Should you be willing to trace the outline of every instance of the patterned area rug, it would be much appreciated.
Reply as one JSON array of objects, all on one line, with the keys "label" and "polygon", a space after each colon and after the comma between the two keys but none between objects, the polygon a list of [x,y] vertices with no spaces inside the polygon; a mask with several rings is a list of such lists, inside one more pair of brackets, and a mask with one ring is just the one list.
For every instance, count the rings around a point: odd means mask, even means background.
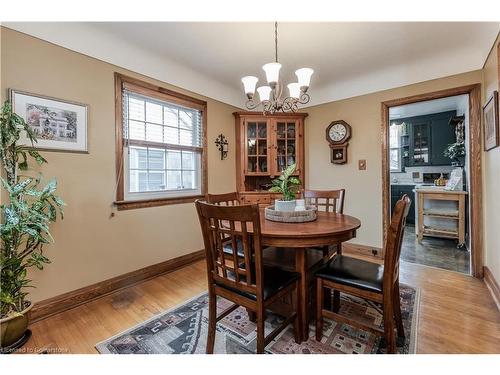
[{"label": "patterned area rug", "polygon": [[[96,345],[97,350],[101,353],[126,354],[196,354],[205,353],[208,322],[208,297],[205,293],[186,302],[182,305],[160,314],[134,327]],[[349,325],[325,319],[322,342],[315,341],[314,324],[311,324],[310,338],[299,345],[294,342],[292,325],[275,338],[266,348],[266,354],[345,354],[350,353],[357,354],[384,353],[384,340],[377,336]],[[226,317],[217,324],[217,331],[214,353],[233,354],[255,353],[256,345],[256,325],[249,320],[246,310],[240,307]],[[402,313],[406,336],[405,342],[398,342],[398,351],[402,354],[415,353],[419,302],[419,290],[401,284],[400,289]],[[382,326],[382,311],[380,305],[350,296],[341,294],[341,314],[349,316],[366,323]],[[283,320],[279,315],[268,314],[265,329],[267,334]],[[217,305],[219,314],[232,304],[227,300],[219,299]]]}]

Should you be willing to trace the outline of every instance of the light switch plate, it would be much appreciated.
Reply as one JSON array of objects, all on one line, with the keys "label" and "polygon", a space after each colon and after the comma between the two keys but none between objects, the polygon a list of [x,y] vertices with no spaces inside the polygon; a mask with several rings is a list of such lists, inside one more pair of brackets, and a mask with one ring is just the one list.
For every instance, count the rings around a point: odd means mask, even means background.
[{"label": "light switch plate", "polygon": [[366,170],[366,160],[364,159],[360,160],[358,160],[358,169],[361,170]]}]

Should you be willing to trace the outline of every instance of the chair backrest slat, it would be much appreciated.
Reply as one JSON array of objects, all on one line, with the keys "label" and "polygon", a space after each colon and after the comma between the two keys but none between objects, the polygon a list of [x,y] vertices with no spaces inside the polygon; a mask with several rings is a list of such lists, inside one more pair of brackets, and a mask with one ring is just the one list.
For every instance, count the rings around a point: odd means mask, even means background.
[{"label": "chair backrest slat", "polygon": [[391,223],[386,234],[384,264],[384,288],[388,287],[392,288],[392,285],[399,280],[399,264],[402,244],[406,223],[406,219],[410,208],[411,202],[410,198],[406,194],[399,200],[398,200],[394,208],[391,219]]},{"label": "chair backrest slat", "polygon": [[[230,223],[230,231],[231,231],[230,235],[231,245],[232,249],[236,249],[238,248],[236,238],[235,224],[233,220]],[[233,251],[232,253],[233,263],[235,265],[235,269],[237,270],[235,277],[237,282],[241,281],[240,280],[240,274],[238,264],[238,258],[237,251]]]},{"label": "chair backrest slat", "polygon": [[213,204],[224,206],[236,206],[240,204],[240,200],[239,193],[237,192],[229,192],[231,193],[215,194],[207,194],[207,202]]},{"label": "chair backrest slat", "polygon": [[319,211],[333,212],[342,214],[344,205],[345,189],[340,189],[338,190],[304,190],[303,196],[306,201],[306,204],[315,206]]},{"label": "chair backrest slat", "polygon": [[[257,205],[217,205],[198,200],[196,205],[204,240],[209,283],[217,283],[257,295],[257,298],[262,298],[263,294],[262,289],[263,282],[262,269],[262,251],[260,239],[261,235],[259,209]],[[227,243],[231,244],[232,254],[225,254],[223,247]],[[238,247],[241,252],[238,254]]]}]

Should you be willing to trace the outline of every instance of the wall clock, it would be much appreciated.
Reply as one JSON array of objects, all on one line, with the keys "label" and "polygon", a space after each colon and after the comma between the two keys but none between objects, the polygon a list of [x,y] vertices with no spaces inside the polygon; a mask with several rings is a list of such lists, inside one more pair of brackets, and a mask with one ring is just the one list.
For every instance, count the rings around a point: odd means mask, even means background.
[{"label": "wall clock", "polygon": [[339,121],[334,121],[327,127],[326,132],[326,137],[327,141],[331,144],[341,144],[345,143],[350,139],[351,135],[351,126],[342,120],[337,120]]},{"label": "wall clock", "polygon": [[347,163],[347,151],[348,141],[351,137],[351,126],[342,120],[338,120],[333,122],[326,128],[326,138],[329,143],[330,148],[331,152],[331,162],[335,164],[343,164]]}]

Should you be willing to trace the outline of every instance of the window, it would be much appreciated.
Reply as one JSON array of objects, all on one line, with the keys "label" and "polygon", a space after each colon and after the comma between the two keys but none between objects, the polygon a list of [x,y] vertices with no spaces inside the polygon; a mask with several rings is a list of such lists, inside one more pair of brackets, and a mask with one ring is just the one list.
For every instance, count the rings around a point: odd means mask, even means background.
[{"label": "window", "polygon": [[389,139],[390,149],[389,148],[390,171],[393,172],[401,172],[402,170],[401,140],[401,130],[404,124],[400,124],[390,123]]},{"label": "window", "polygon": [[204,118],[206,111],[206,103],[195,99],[125,77],[117,74],[116,90],[120,89],[120,97],[117,101],[117,133],[120,137],[117,147],[117,169],[119,173],[117,195],[118,208],[131,208],[190,201],[205,194],[206,164],[204,138]]}]

